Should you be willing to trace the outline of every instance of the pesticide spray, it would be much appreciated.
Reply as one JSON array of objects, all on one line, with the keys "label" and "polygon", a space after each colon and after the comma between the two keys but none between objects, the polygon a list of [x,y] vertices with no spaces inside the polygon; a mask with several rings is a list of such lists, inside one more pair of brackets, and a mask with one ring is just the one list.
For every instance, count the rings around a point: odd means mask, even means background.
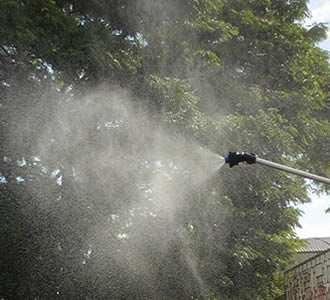
[{"label": "pesticide spray", "polygon": [[230,169],[240,163],[244,162],[248,164],[253,164],[257,163],[262,165],[276,169],[290,173],[309,179],[315,180],[321,182],[325,184],[330,184],[330,179],[325,177],[320,176],[304,171],[273,162],[257,157],[254,153],[239,152],[230,152],[225,158],[225,163],[229,164]]}]

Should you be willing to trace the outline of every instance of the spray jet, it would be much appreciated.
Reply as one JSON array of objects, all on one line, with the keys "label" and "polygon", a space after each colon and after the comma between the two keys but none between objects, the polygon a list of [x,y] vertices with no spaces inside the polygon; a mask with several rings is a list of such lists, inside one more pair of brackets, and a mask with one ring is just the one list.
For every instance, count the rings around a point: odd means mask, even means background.
[{"label": "spray jet", "polygon": [[320,176],[307,172],[290,167],[280,164],[269,161],[258,157],[254,154],[253,153],[239,152],[229,152],[229,153],[225,158],[225,163],[228,163],[230,167],[231,168],[236,165],[240,163],[244,162],[248,164],[253,164],[257,163],[266,166],[280,170],[310,179],[318,181],[326,184],[330,184],[330,179],[325,177]]}]

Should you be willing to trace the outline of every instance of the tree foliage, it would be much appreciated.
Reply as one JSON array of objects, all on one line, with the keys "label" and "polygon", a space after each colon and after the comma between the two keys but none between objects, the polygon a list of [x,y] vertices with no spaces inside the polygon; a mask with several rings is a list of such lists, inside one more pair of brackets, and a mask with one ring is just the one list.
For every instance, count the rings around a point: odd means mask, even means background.
[{"label": "tree foliage", "polygon": [[[326,28],[321,24],[306,29],[300,23],[308,14],[306,0],[286,1],[264,0],[221,0],[139,1],[23,0],[0,0],[0,120],[1,124],[0,167],[0,219],[1,253],[0,296],[6,299],[43,298],[83,298],[136,299],[141,298],[188,299],[205,297],[211,299],[274,299],[280,292],[278,272],[285,267],[296,247],[294,228],[298,223],[299,212],[292,204],[308,201],[307,191],[310,186],[303,180],[286,174],[257,167],[224,169],[193,192],[171,195],[174,199],[185,198],[171,223],[161,218],[145,218],[149,206],[142,207],[141,217],[134,217],[135,227],[130,229],[125,243],[118,236],[124,225],[116,221],[117,214],[136,203],[137,188],[133,183],[149,176],[134,158],[142,156],[155,142],[146,127],[166,127],[175,139],[197,143],[219,154],[241,149],[255,152],[268,159],[329,176],[330,123],[329,118],[329,71],[328,54],[315,45],[325,36]],[[142,115],[136,114],[140,131],[124,131],[114,135],[95,128],[109,117],[129,113],[102,100],[96,93],[87,104],[81,100],[100,84],[128,90],[136,108],[144,107]],[[102,174],[92,170],[99,158],[96,153],[108,151],[109,144],[117,157],[115,161],[108,157],[109,166],[102,169]],[[54,140],[46,155],[35,152],[37,140],[28,134],[45,130],[42,142]],[[77,180],[74,170],[80,168],[90,173],[85,180]],[[62,124],[55,116],[64,109],[69,124]],[[140,136],[144,146],[132,146],[132,137]],[[78,160],[76,150],[90,158],[85,163]],[[73,141],[64,145],[55,143],[61,136]],[[148,230],[137,229],[139,222],[148,222]],[[159,244],[162,239],[169,244],[161,254]],[[109,227],[109,217],[113,222],[109,230],[99,239],[100,233]],[[103,107],[96,116],[92,111],[96,106]],[[146,114],[151,124],[141,123]],[[117,161],[125,171],[118,172]],[[131,265],[130,261],[134,259],[142,263]],[[108,253],[119,253],[116,258]],[[139,239],[147,241],[142,246]]]}]

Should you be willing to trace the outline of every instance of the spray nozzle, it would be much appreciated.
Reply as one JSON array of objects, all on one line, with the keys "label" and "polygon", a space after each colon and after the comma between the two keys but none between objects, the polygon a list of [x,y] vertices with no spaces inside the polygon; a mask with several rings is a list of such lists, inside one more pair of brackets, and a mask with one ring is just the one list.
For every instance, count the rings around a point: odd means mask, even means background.
[{"label": "spray nozzle", "polygon": [[330,178],[328,178],[320,176],[307,172],[290,167],[266,160],[258,157],[254,154],[253,153],[237,152],[229,152],[229,153],[225,158],[225,163],[228,163],[230,167],[231,168],[236,165],[237,165],[242,162],[245,162],[249,164],[253,164],[256,163],[269,167],[283,171],[307,178],[319,181],[326,184],[330,184]]},{"label": "spray nozzle", "polygon": [[230,153],[226,156],[225,157],[225,163],[228,163],[230,167],[231,168],[236,165],[237,165],[241,162],[245,162],[249,164],[253,164],[256,163],[256,155],[252,153],[238,152],[228,152]]}]

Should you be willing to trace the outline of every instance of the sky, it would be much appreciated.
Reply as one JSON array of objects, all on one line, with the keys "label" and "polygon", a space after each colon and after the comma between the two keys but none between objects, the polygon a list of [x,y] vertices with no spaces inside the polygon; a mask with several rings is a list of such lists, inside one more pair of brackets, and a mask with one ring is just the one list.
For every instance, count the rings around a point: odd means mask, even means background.
[{"label": "sky", "polygon": [[[296,232],[300,238],[315,237],[321,237],[330,236],[330,213],[326,214],[325,210],[330,207],[330,195],[323,195],[319,196],[315,194],[311,193],[310,196],[312,201],[308,204],[300,205],[299,208],[304,211],[303,215],[300,219],[300,223],[303,228],[298,228]],[[328,36],[327,40],[323,41],[319,44],[320,47],[330,51],[330,0],[310,0],[309,4],[309,8],[311,13],[311,17],[307,20],[306,24],[310,25],[317,22],[328,23],[329,30],[328,31]]]},{"label": "sky", "polygon": [[300,238],[315,237],[330,237],[330,213],[325,213],[325,210],[330,207],[330,196],[328,195],[316,196],[318,195],[311,195],[311,202],[303,205],[299,205],[299,208],[304,211],[304,215],[301,217],[300,222],[303,228],[298,228],[296,231]]},{"label": "sky", "polygon": [[311,24],[320,22],[324,23],[328,23],[329,30],[328,31],[328,39],[320,43],[320,47],[326,49],[330,51],[330,4],[330,0],[310,0],[309,4],[309,8],[311,13],[311,18],[308,19],[306,23]]}]

